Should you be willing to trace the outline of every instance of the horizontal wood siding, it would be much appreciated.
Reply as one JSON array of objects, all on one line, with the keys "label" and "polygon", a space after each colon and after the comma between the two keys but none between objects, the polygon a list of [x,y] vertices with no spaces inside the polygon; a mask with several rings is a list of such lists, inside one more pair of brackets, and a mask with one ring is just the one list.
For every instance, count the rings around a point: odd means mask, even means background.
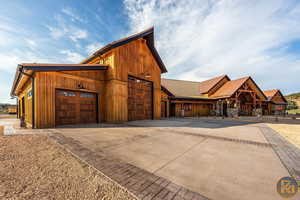
[{"label": "horizontal wood siding", "polygon": [[[175,103],[175,116],[178,117],[183,117],[182,114],[183,113],[184,113],[184,117],[194,117],[205,116],[209,116],[210,114],[210,112],[213,106],[211,103],[194,103],[186,102],[183,102],[179,103]],[[184,108],[184,104],[192,104],[192,108],[191,110],[182,112],[182,111]]]},{"label": "horizontal wood siding", "polygon": [[212,105],[208,104],[193,104],[192,107],[192,116],[208,116],[210,113],[210,109],[212,109]]}]

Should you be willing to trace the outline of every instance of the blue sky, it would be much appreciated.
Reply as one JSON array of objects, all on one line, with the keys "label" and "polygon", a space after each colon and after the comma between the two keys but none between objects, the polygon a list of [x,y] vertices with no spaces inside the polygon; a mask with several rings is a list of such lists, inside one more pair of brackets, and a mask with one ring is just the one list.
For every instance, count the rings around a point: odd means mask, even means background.
[{"label": "blue sky", "polygon": [[242,0],[167,0],[163,1],[153,0],[126,0],[122,1],[100,0],[81,1],[77,0],[51,0],[46,1],[26,0],[3,1],[0,8],[0,103],[9,102],[14,103],[9,98],[9,94],[17,64],[22,62],[77,63],[97,49],[110,42],[151,26],[155,26],[155,36],[157,48],[169,72],[163,77],[200,81],[222,74],[227,74],[232,78],[251,75],[262,89],[280,88],[285,94],[300,91],[300,2],[296,0],[254,0],[250,1]]}]

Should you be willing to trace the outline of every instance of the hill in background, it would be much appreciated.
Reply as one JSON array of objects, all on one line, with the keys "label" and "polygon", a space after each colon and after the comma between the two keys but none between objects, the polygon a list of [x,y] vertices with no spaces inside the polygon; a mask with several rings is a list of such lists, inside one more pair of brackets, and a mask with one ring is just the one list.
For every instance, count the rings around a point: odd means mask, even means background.
[{"label": "hill in background", "polygon": [[291,100],[295,99],[299,99],[300,101],[300,91],[299,93],[295,93],[288,95],[284,96],[288,99]]},{"label": "hill in background", "polygon": [[[285,96],[285,98],[289,101],[288,106],[288,110],[290,106],[290,109],[293,109],[288,112],[293,113],[300,113],[300,91],[299,93],[295,93],[288,95]],[[298,107],[297,109],[293,108],[291,108],[295,106]]]}]

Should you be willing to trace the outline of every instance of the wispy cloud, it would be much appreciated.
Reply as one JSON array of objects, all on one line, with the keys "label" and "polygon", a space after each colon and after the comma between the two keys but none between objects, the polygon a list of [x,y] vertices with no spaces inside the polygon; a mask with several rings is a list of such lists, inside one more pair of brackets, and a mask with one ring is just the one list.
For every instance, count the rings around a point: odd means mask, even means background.
[{"label": "wispy cloud", "polygon": [[[300,5],[299,1],[271,0],[260,1],[256,0],[251,1],[237,0],[233,1],[221,0],[212,1],[208,0],[193,0],[187,1],[179,0],[158,1],[160,0],[125,0],[124,4],[127,11],[130,22],[131,32],[137,32],[154,25],[156,33],[156,45],[166,64],[169,71],[168,76],[176,78],[194,80],[201,80],[224,73],[228,74],[234,78],[240,76],[252,75],[258,81],[262,87],[268,88],[275,87],[282,88],[286,91],[293,91],[293,85],[300,84],[298,76],[294,71],[299,71],[299,56],[283,51],[282,47],[300,38]],[[279,79],[283,81],[278,82]]]},{"label": "wispy cloud", "polygon": [[99,42],[95,42],[95,43],[90,44],[86,46],[86,52],[89,54],[95,53],[94,52],[104,46],[103,45],[103,44]]},{"label": "wispy cloud", "polygon": [[64,50],[60,51],[60,53],[65,55],[65,60],[72,63],[78,63],[84,59],[84,58],[85,57],[80,54],[76,52],[74,52],[70,50]]},{"label": "wispy cloud", "polygon": [[37,44],[34,40],[30,39],[26,38],[28,39],[25,39],[25,41],[28,47],[32,49],[32,50],[36,49],[37,45]]},{"label": "wispy cloud", "polygon": [[58,39],[65,35],[68,31],[69,30],[67,30],[63,27],[56,27],[48,25],[45,26],[49,29],[51,37],[55,39]]},{"label": "wispy cloud", "polygon": [[76,42],[80,39],[83,39],[88,37],[88,32],[86,30],[80,29],[76,29],[76,28],[71,32],[70,33],[69,37],[72,41]]},{"label": "wispy cloud", "polygon": [[74,21],[84,22],[85,24],[86,20],[81,17],[80,15],[75,12],[75,10],[69,7],[66,7],[62,9],[62,13],[63,13],[69,16],[70,18],[71,16],[71,20]]},{"label": "wispy cloud", "polygon": [[51,37],[55,39],[60,39],[64,37],[68,38],[69,39],[75,43],[75,45],[78,45],[78,41],[81,39],[84,39],[88,37],[88,31],[69,22],[63,16],[59,14],[56,14],[54,17],[57,23],[57,25],[46,25],[46,26],[50,32]]}]

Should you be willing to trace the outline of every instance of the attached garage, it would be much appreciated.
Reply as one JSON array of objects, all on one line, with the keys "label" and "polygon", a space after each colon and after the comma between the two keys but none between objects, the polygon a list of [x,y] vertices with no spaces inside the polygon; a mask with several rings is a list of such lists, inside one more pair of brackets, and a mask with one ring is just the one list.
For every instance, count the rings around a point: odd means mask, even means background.
[{"label": "attached garage", "polygon": [[97,98],[96,94],[92,93],[73,91],[64,90],[56,89],[56,103],[55,118],[56,126],[61,125],[73,124],[92,123],[97,123]]},{"label": "attached garage", "polygon": [[153,117],[153,86],[152,82],[144,80],[129,76],[128,79],[128,119],[129,121],[136,120],[143,120],[152,119]]}]

